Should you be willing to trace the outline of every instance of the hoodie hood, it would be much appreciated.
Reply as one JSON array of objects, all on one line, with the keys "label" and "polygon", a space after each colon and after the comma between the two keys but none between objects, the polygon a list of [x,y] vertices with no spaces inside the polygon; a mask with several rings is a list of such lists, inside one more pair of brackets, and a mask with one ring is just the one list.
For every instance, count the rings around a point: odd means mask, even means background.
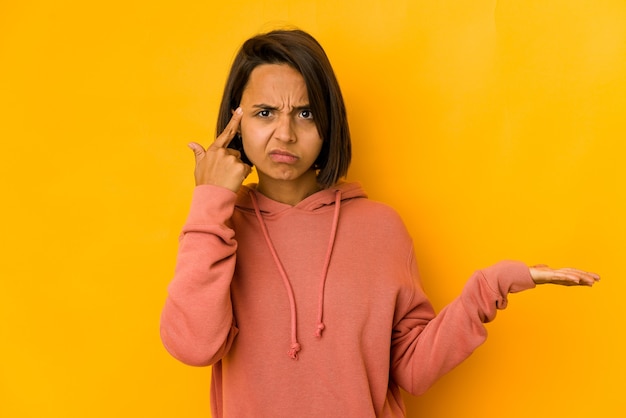
[{"label": "hoodie hood", "polygon": [[280,216],[290,210],[314,211],[323,210],[333,206],[333,219],[323,266],[320,266],[320,272],[317,320],[315,336],[321,338],[325,326],[323,321],[324,307],[324,294],[326,279],[332,256],[335,239],[340,217],[340,209],[343,202],[353,199],[367,197],[359,183],[339,183],[333,187],[319,191],[304,199],[294,206],[278,202],[268,198],[256,191],[256,185],[242,186],[239,192],[236,206],[242,210],[254,212],[268,248],[271,254],[279,275],[282,280],[289,300],[291,321],[291,343],[288,354],[292,359],[297,360],[301,346],[298,340],[296,300],[288,273],[284,267],[273,243],[265,222],[266,218]]}]

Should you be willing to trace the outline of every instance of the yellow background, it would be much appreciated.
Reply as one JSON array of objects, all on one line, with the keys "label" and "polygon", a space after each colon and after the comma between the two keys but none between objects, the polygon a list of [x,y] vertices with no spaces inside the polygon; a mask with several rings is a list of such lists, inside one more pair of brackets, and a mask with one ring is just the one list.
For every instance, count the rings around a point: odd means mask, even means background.
[{"label": "yellow background", "polygon": [[311,32],[326,48],[342,85],[349,112],[356,156],[348,178],[361,180],[371,197],[397,207],[413,235],[426,288],[438,310],[458,294],[471,271],[505,258],[587,269],[602,273],[603,281],[595,288],[542,287],[510,297],[510,306],[489,326],[489,342],[419,399],[407,397],[410,417],[622,417],[626,412],[622,381],[626,374],[624,332],[626,201],[624,197],[626,134],[626,3],[622,0],[380,1],[131,1],[94,2],[58,1],[4,1],[0,6],[0,173],[2,198],[0,272],[0,417],[208,417],[209,371],[180,365],[162,349],[158,335],[159,314],[174,267],[178,233],[186,215],[193,183],[191,154],[187,141],[211,141],[226,72],[238,46],[251,34],[291,24]]}]

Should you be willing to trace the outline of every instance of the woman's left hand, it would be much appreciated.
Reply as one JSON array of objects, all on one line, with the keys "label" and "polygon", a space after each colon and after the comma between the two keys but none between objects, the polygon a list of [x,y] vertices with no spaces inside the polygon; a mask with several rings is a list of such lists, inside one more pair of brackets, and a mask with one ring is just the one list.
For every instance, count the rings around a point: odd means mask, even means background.
[{"label": "woman's left hand", "polygon": [[567,286],[592,286],[600,280],[600,276],[594,273],[586,272],[578,269],[570,268],[552,269],[545,265],[538,265],[529,268],[532,279],[537,284],[555,284]]}]

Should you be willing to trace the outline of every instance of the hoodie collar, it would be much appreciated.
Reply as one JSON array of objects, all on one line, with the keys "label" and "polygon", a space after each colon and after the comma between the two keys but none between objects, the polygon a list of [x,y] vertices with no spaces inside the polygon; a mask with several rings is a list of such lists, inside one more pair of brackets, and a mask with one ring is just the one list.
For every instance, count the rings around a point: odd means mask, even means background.
[{"label": "hoodie collar", "polygon": [[254,183],[241,186],[238,195],[236,206],[241,209],[254,210],[254,206],[250,196],[250,191],[254,192],[260,210],[265,216],[278,215],[283,212],[292,209],[296,209],[306,211],[315,211],[331,207],[335,204],[336,192],[340,192],[342,202],[356,198],[368,198],[360,183],[356,182],[341,182],[327,189],[324,189],[309,196],[294,206],[273,200],[260,193],[256,189],[258,185]]}]

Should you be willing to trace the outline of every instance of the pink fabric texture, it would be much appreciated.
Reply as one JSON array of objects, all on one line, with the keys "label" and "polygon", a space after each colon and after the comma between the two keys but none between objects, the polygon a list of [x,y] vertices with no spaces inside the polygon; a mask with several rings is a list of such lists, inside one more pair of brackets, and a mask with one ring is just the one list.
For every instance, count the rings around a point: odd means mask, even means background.
[{"label": "pink fabric texture", "polygon": [[161,335],[165,348],[178,360],[194,366],[213,365],[211,399],[213,417],[404,417],[405,413],[399,386],[416,396],[425,392],[435,381],[469,356],[487,337],[483,323],[494,320],[497,310],[507,307],[507,294],[535,287],[526,265],[508,260],[472,274],[460,295],[436,315],[421,286],[411,238],[395,210],[368,199],[358,183],[344,183],[311,195],[294,207],[271,200],[256,191],[254,186],[243,186],[238,194],[215,186],[198,186],[194,191],[190,212],[182,231],[175,275],[169,287],[161,321]]}]

